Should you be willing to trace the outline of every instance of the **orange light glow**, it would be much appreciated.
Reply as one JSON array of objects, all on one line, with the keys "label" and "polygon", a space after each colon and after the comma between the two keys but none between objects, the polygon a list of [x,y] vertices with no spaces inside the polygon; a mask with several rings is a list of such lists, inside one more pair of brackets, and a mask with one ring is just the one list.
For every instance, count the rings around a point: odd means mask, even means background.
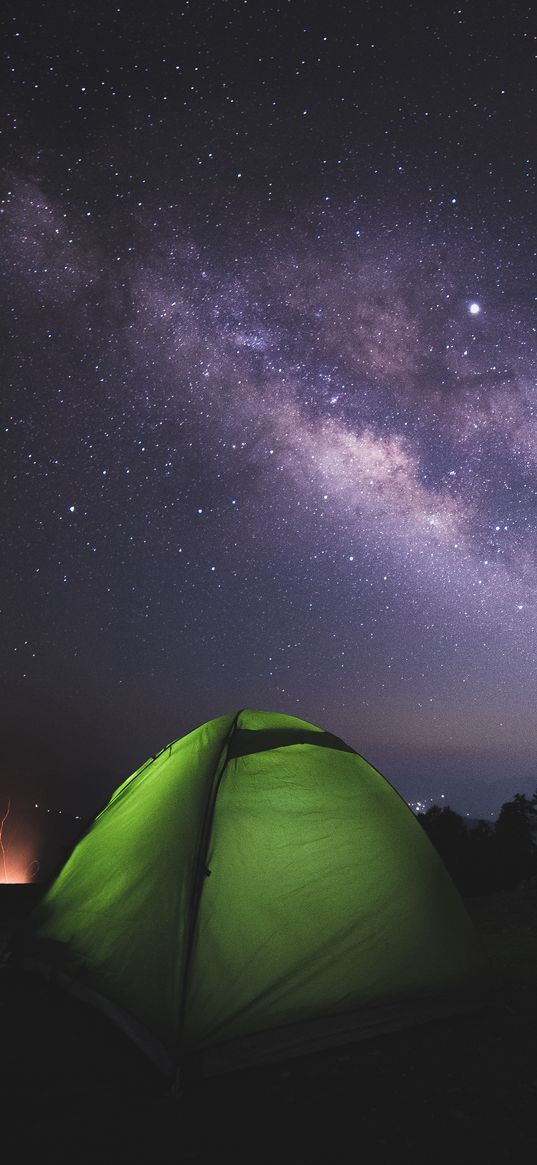
[{"label": "orange light glow", "polygon": [[5,884],[27,884],[33,882],[39,869],[39,861],[32,859],[31,855],[20,850],[12,854],[10,850],[7,860],[5,872],[2,868],[2,877],[1,881]]},{"label": "orange light glow", "polygon": [[33,858],[29,846],[23,842],[12,843],[7,840],[5,826],[11,810],[11,801],[9,797],[6,810],[0,822],[0,884],[27,884],[32,882],[38,873],[40,862]]},{"label": "orange light glow", "polygon": [[8,798],[7,807],[6,811],[0,823],[0,852],[2,863],[3,882],[8,882],[6,858],[6,853],[4,843],[4,826],[10,812],[11,802],[10,798]]}]

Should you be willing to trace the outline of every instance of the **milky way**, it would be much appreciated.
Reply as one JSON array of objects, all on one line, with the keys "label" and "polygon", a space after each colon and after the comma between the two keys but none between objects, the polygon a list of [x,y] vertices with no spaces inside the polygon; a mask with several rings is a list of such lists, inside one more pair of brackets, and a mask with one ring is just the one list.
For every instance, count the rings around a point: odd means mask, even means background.
[{"label": "milky way", "polygon": [[[4,644],[10,780],[78,807],[90,805],[150,752],[204,720],[245,705],[294,712],[340,734],[386,773],[406,796],[438,797],[443,790],[459,808],[488,813],[517,788],[533,790],[535,735],[537,468],[534,170],[527,139],[535,96],[530,80],[531,12],[511,18],[490,6],[433,21],[413,9],[415,25],[384,29],[373,9],[339,5],[314,29],[303,3],[285,11],[230,4],[217,20],[210,5],[158,17],[152,27],[136,4],[124,19],[99,5],[77,23],[57,12],[6,20],[14,90],[4,101],[9,125],[3,200],[4,320],[9,319],[2,410],[5,443]],[[415,81],[415,31],[433,57]],[[35,744],[21,761],[17,744],[32,724]]]}]

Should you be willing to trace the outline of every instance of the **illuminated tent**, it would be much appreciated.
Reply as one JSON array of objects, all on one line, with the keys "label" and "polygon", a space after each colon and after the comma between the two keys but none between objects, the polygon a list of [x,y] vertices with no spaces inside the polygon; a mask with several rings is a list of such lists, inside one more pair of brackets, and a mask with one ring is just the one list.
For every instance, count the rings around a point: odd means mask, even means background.
[{"label": "illuminated tent", "polygon": [[64,984],[111,1015],[167,1073],[182,1068],[205,1073],[282,1058],[471,1007],[479,966],[475,935],[461,901],[441,861],[407,805],[377,771],[339,739],[304,721],[278,714],[244,711],[215,719],[165,748],[122,784],[79,843],[33,915],[26,965],[54,972]]}]

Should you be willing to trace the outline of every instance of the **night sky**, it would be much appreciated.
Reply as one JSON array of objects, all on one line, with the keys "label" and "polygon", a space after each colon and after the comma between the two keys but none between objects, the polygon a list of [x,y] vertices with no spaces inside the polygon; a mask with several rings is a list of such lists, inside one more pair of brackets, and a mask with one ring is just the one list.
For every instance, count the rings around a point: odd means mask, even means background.
[{"label": "night sky", "polygon": [[397,4],[243,0],[165,4],[18,2],[3,7],[1,262],[2,267],[2,796],[83,815],[100,808],[118,782],[159,748],[208,719],[246,706],[298,715],[340,735],[383,772],[407,799],[441,799],[463,812],[488,815],[515,792],[536,789],[537,271],[536,249],[537,19],[530,3]]}]

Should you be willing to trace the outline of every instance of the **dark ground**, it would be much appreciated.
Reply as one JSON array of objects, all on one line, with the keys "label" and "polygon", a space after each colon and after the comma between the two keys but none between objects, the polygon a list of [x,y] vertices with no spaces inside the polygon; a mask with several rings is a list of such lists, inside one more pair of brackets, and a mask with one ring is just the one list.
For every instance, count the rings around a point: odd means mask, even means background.
[{"label": "dark ground", "polygon": [[[472,899],[467,905],[483,940],[489,970],[488,1001],[482,1012],[368,1040],[287,1063],[188,1085],[180,1101],[168,1096],[140,1056],[101,1017],[45,986],[20,978],[7,966],[0,972],[2,1151],[5,1162],[148,1162],[184,1162],[190,1165],[275,1162],[314,1163],[473,1161],[523,1162],[534,1159],[537,1123],[537,890]],[[16,917],[24,914],[37,887],[0,887],[0,948]]]}]

